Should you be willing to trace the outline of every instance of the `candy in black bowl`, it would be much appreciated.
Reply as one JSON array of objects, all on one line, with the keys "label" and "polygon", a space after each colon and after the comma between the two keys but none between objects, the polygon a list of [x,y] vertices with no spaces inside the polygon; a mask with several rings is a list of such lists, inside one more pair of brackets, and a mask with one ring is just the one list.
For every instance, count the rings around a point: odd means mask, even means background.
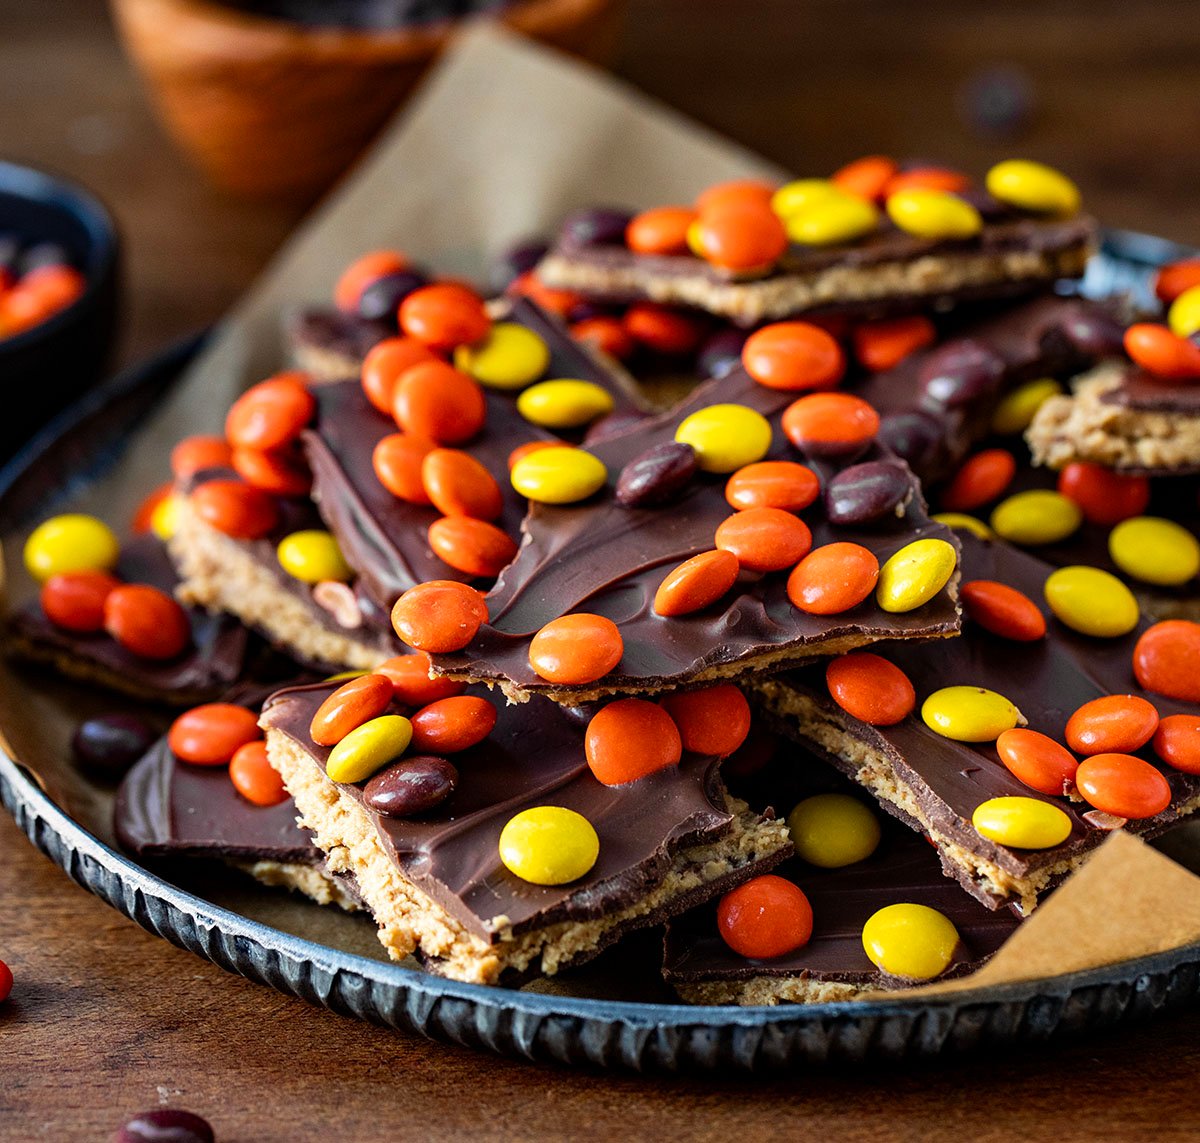
[{"label": "candy in black bowl", "polygon": [[76,272],[80,278],[78,292],[72,291],[60,309],[49,304],[34,324],[0,324],[0,382],[7,397],[6,414],[0,424],[0,458],[8,459],[47,419],[77,398],[107,370],[115,330],[117,298],[118,238],[110,214],[92,195],[65,180],[15,164],[0,162],[0,287],[56,273],[68,279]]}]

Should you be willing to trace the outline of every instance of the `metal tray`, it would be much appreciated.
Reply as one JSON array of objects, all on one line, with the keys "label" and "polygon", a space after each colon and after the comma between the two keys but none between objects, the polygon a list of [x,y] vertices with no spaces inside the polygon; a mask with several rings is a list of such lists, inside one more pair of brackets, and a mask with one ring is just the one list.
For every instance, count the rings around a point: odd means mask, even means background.
[{"label": "metal tray", "polygon": [[[816,1064],[925,1059],[998,1045],[1028,1044],[1135,1021],[1194,1000],[1200,993],[1200,944],[1087,972],[928,999],[753,1008],[693,1007],[658,1001],[664,992],[612,984],[627,977],[619,945],[589,969],[563,979],[576,992],[513,990],[450,982],[383,959],[369,924],[231,882],[232,874],[200,876],[193,869],[145,868],[108,845],[103,820],[112,791],[96,790],[65,761],[65,748],[41,742],[43,757],[63,755],[63,762],[34,771],[10,744],[48,731],[38,717],[42,695],[70,685],[22,674],[0,681],[17,695],[0,712],[0,799],[32,842],[80,884],[144,927],[225,968],[330,1009],[434,1038],[534,1061],[638,1070],[764,1073]],[[120,455],[139,419],[151,410],[203,344],[198,338],[181,343],[94,391],[51,424],[0,475],[0,527],[7,534],[76,493]],[[1110,233],[1081,288],[1093,296],[1125,291],[1145,299],[1151,267],[1192,252],[1148,235]],[[67,699],[78,713],[97,702],[76,686]],[[14,713],[20,704],[36,708],[22,718]],[[653,946],[641,938],[640,954]]]}]

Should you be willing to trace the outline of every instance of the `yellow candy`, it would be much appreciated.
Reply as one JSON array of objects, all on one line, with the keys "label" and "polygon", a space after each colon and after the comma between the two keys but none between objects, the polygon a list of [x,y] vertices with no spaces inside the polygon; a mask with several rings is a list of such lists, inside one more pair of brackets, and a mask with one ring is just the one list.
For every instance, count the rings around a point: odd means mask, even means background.
[{"label": "yellow candy", "polygon": [[517,409],[525,419],[536,425],[554,429],[568,429],[581,427],[611,412],[614,406],[613,396],[597,383],[583,380],[560,379],[541,382],[525,390],[517,399]]},{"label": "yellow candy", "polygon": [[539,335],[521,325],[502,322],[493,325],[487,337],[480,344],[459,346],[455,351],[454,363],[457,368],[469,374],[486,387],[503,390],[520,389],[541,377],[548,366],[550,358],[548,347]]},{"label": "yellow candy", "polygon": [[906,612],[916,609],[936,596],[948,582],[957,564],[957,554],[955,548],[945,540],[928,538],[915,541],[898,550],[881,566],[876,591],[876,601],[883,610],[894,613]]},{"label": "yellow candy", "polygon": [[811,178],[792,181],[780,187],[772,196],[771,206],[775,213],[785,220],[824,201],[845,197],[844,192],[840,191],[831,180]]},{"label": "yellow candy", "polygon": [[1168,323],[1172,331],[1180,337],[1188,337],[1200,330],[1200,286],[1193,286],[1179,295],[1171,305],[1168,314]]},{"label": "yellow candy", "polygon": [[873,204],[863,199],[837,192],[834,196],[822,199],[786,217],[785,226],[789,238],[796,243],[813,246],[835,245],[857,239],[875,230],[880,222],[879,212]]},{"label": "yellow candy", "polygon": [[700,219],[696,218],[688,227],[685,233],[687,245],[691,253],[702,259],[706,258],[704,244],[701,237],[702,232]]},{"label": "yellow candy", "polygon": [[1108,543],[1110,555],[1120,569],[1140,581],[1162,586],[1179,586],[1193,579],[1200,570],[1200,545],[1191,532],[1173,521],[1156,517],[1141,516],[1127,519],[1117,524],[1110,533]]},{"label": "yellow candy", "polygon": [[803,800],[792,811],[787,820],[796,853],[804,861],[822,868],[838,868],[864,860],[871,855],[879,844],[881,834],[878,819],[861,801],[848,795],[831,793],[818,795]]},{"label": "yellow candy", "polygon": [[177,530],[180,502],[176,495],[172,494],[163,498],[152,510],[150,518],[150,529],[157,537],[165,542],[171,539]]},{"label": "yellow candy", "polygon": [[110,570],[116,565],[120,550],[119,541],[111,529],[97,518],[83,514],[64,514],[47,519],[32,532],[24,547],[24,563],[30,574],[41,583],[62,572],[88,570]]},{"label": "yellow candy", "polygon": [[582,449],[565,446],[553,446],[537,450],[521,459],[513,468],[510,475],[512,486],[527,499],[547,504],[566,504],[585,499],[603,487],[607,479],[607,469],[599,459]]},{"label": "yellow candy", "polygon": [[370,720],[353,729],[333,747],[326,762],[326,773],[334,781],[342,783],[355,783],[364,781],[384,766],[404,753],[412,740],[412,725],[408,718],[396,715],[383,715]]},{"label": "yellow candy", "polygon": [[347,670],[328,676],[322,681],[326,682],[338,682],[360,677],[372,672],[364,670]]},{"label": "yellow candy", "polygon": [[1009,700],[996,692],[980,687],[961,685],[943,688],[930,694],[922,704],[921,713],[922,719],[931,730],[945,738],[965,742],[993,742],[1003,732],[1022,724],[1024,720],[1016,706]]},{"label": "yellow candy", "polygon": [[353,577],[353,571],[346,562],[334,537],[327,531],[314,529],[295,532],[282,539],[277,546],[277,556],[279,564],[292,577],[304,583],[314,584],[324,581],[347,581]]},{"label": "yellow candy", "polygon": [[1080,208],[1080,193],[1074,183],[1060,172],[1046,165],[1031,160],[1005,160],[994,166],[986,175],[986,187],[991,195],[1002,202],[1026,211],[1064,216],[1075,214]]},{"label": "yellow candy", "polygon": [[676,430],[675,441],[690,445],[696,452],[698,466],[704,471],[725,474],[762,459],[771,448],[772,430],[766,418],[753,409],[738,404],[717,404],[701,409],[687,417]]},{"label": "yellow candy", "polygon": [[990,528],[976,517],[960,512],[942,512],[931,516],[932,520],[952,529],[962,529],[981,539],[990,540],[994,538],[994,534]]},{"label": "yellow candy", "polygon": [[1057,492],[1043,489],[1035,489],[1014,494],[998,504],[992,513],[990,523],[993,530],[1004,539],[1016,544],[1033,546],[1052,543],[1065,539],[1079,528],[1083,519],[1082,512],[1076,502]]},{"label": "yellow candy", "polygon": [[1103,570],[1086,566],[1068,566],[1057,570],[1048,577],[1044,586],[1045,598],[1055,616],[1067,626],[1085,635],[1100,637],[1114,637],[1127,634],[1137,625],[1139,614],[1137,602],[1128,587],[1116,577]]},{"label": "yellow candy", "polygon": [[892,976],[914,980],[930,980],[938,976],[949,967],[959,943],[959,934],[950,920],[937,910],[919,904],[901,903],[884,907],[872,915],[863,927],[862,942],[867,956],[880,970]]},{"label": "yellow candy", "polygon": [[993,413],[992,428],[995,433],[1005,435],[1021,433],[1028,427],[1045,400],[1062,393],[1062,385],[1051,377],[1027,382],[1006,394],[1001,400]]},{"label": "yellow candy", "polygon": [[1071,831],[1071,820],[1061,808],[1050,803],[1024,796],[1009,796],[991,799],[980,804],[973,813],[972,824],[980,835],[999,844],[1018,849],[1041,849],[1053,847],[1066,840]]},{"label": "yellow candy", "polygon": [[499,854],[502,862],[514,875],[530,883],[542,885],[559,885],[577,880],[593,868],[599,853],[599,840],[594,828],[586,818],[572,810],[556,806],[539,806],[522,811],[509,820],[502,830],[499,841]]},{"label": "yellow candy", "polygon": [[935,240],[968,238],[978,234],[982,227],[982,219],[977,209],[966,201],[946,192],[921,189],[899,191],[887,197],[885,205],[888,214],[897,227],[918,237]]}]

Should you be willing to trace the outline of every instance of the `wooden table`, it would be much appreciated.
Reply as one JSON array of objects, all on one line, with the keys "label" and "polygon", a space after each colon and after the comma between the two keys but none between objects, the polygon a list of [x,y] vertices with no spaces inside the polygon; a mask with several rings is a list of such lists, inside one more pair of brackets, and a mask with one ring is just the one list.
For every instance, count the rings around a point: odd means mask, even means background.
[{"label": "wooden table", "polygon": [[[164,1101],[206,1114],[223,1141],[377,1138],[372,1107],[382,1098],[406,1139],[663,1137],[724,1140],[806,1135],[821,1139],[1009,1138],[1188,1138],[1200,1130],[1200,1043],[1191,1013],[1096,1042],[915,1070],[806,1075],[764,1084],[613,1077],[532,1067],[432,1044],[329,1014],[226,973],[147,934],[72,884],[0,816],[0,953],[18,977],[12,1001],[0,1008],[0,1139],[104,1139],[126,1114]],[[821,172],[865,149],[928,155],[977,169],[1009,149],[1057,161],[1078,176],[1091,206],[1114,223],[1200,241],[1200,103],[1195,90],[1200,31],[1191,0],[1091,4],[967,5],[940,0],[741,0],[637,0],[619,69],[642,87],[802,172]],[[0,6],[0,134],[5,156],[59,169],[90,184],[114,205],[126,238],[130,310],[123,355],[128,360],[215,318],[236,298],[298,218],[296,209],[232,202],[201,186],[156,128],[112,37],[99,0],[56,0]],[[973,69],[998,63],[1019,66],[1035,86],[1039,109],[1028,132],[1008,146],[971,134],[955,110],[955,95]]]}]

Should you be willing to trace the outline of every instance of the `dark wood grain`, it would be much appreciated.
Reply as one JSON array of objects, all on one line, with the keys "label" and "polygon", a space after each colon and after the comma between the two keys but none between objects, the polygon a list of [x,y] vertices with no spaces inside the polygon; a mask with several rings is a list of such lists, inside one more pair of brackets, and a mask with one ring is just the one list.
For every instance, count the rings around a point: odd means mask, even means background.
[{"label": "dark wood grain", "polygon": [[[0,953],[17,975],[14,998],[0,1009],[0,1139],[105,1139],[125,1114],[165,1100],[210,1117],[222,1142],[376,1139],[379,1108],[395,1117],[387,1135],[410,1139],[628,1138],[897,1140],[938,1138],[1187,1139],[1200,1131],[1200,1045],[1193,1012],[1087,1043],[905,1071],[807,1075],[762,1084],[617,1077],[536,1068],[424,1042],[317,1010],[226,973],[137,928],[72,884],[0,816]],[[1199,26],[1193,1],[968,4],[938,0],[637,0],[626,36],[620,69],[639,85],[800,172],[819,173],[866,149],[929,156],[975,168],[1016,151],[1058,162],[1078,176],[1090,204],[1110,222],[1200,240]],[[241,204],[203,186],[164,140],[115,44],[100,0],[52,0],[48,3],[0,3],[0,139],[6,156],[58,169],[93,186],[114,206],[126,237],[130,308],[123,355],[128,360],[217,317],[242,291],[298,218],[296,208]],[[955,110],[956,92],[976,68],[999,63],[1021,66],[1035,86],[1039,109],[1027,133],[1003,145],[972,133]]]}]

